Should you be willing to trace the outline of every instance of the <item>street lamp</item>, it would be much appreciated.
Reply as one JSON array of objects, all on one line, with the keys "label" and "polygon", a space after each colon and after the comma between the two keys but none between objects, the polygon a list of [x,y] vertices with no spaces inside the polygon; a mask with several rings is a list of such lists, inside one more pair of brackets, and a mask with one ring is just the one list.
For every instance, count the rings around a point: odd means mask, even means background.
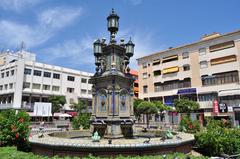
[{"label": "street lamp", "polygon": [[118,30],[119,26],[119,17],[115,12],[113,8],[112,11],[108,17],[107,16],[108,24],[108,31],[112,32],[111,33],[111,34],[115,34]]},{"label": "street lamp", "polygon": [[134,46],[135,46],[131,40],[131,38],[126,45],[126,56],[130,57],[129,58],[133,56],[134,52]]}]

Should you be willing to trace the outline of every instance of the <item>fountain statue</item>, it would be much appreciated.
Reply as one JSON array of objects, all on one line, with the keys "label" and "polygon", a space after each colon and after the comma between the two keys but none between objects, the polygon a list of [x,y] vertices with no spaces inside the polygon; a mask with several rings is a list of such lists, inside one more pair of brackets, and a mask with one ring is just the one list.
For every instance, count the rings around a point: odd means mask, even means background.
[{"label": "fountain statue", "polygon": [[99,142],[100,140],[100,136],[99,136],[97,131],[95,131],[92,137],[92,141],[95,142]]},{"label": "fountain statue", "polygon": [[134,116],[133,103],[133,86],[134,78],[129,74],[130,69],[128,66],[130,58],[133,56],[134,50],[134,45],[131,39],[126,43],[124,43],[124,39],[121,39],[118,45],[115,37],[118,30],[119,22],[119,17],[113,9],[110,14],[107,18],[108,22],[108,29],[110,32],[110,40],[108,44],[106,43],[106,39],[99,39],[94,42],[93,47],[95,59],[96,71],[95,75],[89,81],[93,84],[92,91],[93,99],[91,123],[91,128],[92,132],[98,131],[100,135],[106,138],[117,138],[125,136],[132,136],[134,131],[133,127],[135,120]]}]

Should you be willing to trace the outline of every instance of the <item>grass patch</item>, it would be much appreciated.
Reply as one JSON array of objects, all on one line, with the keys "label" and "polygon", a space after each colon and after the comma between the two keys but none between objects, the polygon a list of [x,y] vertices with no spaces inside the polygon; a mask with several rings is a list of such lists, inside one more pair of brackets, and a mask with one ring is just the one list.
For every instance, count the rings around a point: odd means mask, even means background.
[{"label": "grass patch", "polygon": [[[35,155],[32,153],[31,152],[29,153],[18,151],[17,150],[15,147],[0,147],[0,158],[3,159],[81,159],[77,157],[72,158],[68,157],[56,157],[58,156],[52,157],[47,157]],[[165,156],[160,155],[156,156],[139,156],[131,157],[119,156],[115,158],[117,159],[173,159],[176,157],[179,159],[186,159],[187,155],[179,153],[174,153],[176,154],[169,154]],[[103,158],[99,157],[95,157],[90,155],[88,157],[84,157],[84,159],[105,159]],[[207,157],[200,157],[188,156],[192,159],[207,159]],[[104,158],[106,159],[108,158]]]}]

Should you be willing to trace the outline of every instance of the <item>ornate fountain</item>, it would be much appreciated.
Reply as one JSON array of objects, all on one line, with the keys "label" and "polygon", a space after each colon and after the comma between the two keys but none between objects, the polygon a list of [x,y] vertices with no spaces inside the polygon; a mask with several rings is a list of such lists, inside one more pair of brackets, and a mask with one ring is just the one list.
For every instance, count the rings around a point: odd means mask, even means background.
[{"label": "ornate fountain", "polygon": [[119,17],[113,9],[110,14],[107,18],[108,24],[108,30],[110,33],[110,40],[107,45],[105,38],[96,40],[93,44],[93,49],[95,58],[96,72],[94,76],[89,80],[93,85],[92,89],[93,101],[92,108],[91,129],[93,132],[97,131],[100,135],[106,138],[110,138],[129,137],[133,135],[134,128],[133,127],[135,119],[134,117],[133,102],[133,84],[134,78],[129,74],[130,69],[128,66],[130,58],[133,56],[134,50],[134,45],[131,39],[125,44],[123,39],[121,39],[119,45],[115,39],[119,26]]},{"label": "ornate fountain", "polygon": [[[130,70],[128,66],[130,57],[133,57],[134,45],[130,39],[125,45],[124,40],[120,40],[120,44],[117,44],[115,37],[118,30],[119,22],[119,16],[112,10],[111,14],[107,17],[108,23],[108,29],[111,34],[109,43],[107,45],[105,39],[99,39],[94,42],[94,55],[96,59],[95,63],[96,67],[96,72],[90,81],[93,85],[93,108],[91,120],[91,130],[75,130],[56,132],[46,132],[41,137],[37,134],[29,138],[32,152],[36,154],[48,156],[78,156],[82,157],[91,154],[95,156],[112,157],[119,155],[119,154],[127,156],[144,155],[154,155],[165,154],[175,152],[190,153],[194,139],[194,135],[178,132],[178,135],[174,135],[169,131],[160,136],[161,130],[157,130],[152,132],[144,132],[134,129],[134,125],[135,119],[133,113],[133,78],[129,73]],[[126,137],[132,137],[134,133],[134,138],[123,138]]]}]

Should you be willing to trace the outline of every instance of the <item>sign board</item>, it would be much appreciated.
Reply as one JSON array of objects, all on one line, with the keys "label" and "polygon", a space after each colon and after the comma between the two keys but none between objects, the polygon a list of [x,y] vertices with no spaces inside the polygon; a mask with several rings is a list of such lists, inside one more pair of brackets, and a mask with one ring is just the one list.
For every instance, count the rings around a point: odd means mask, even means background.
[{"label": "sign board", "polygon": [[196,94],[197,92],[196,88],[189,88],[187,89],[179,89],[177,92],[177,94]]},{"label": "sign board", "polygon": [[219,103],[219,109],[221,113],[225,113],[228,112],[228,108],[226,104],[224,103]]},{"label": "sign board", "polygon": [[52,116],[52,112],[51,114],[52,108],[52,103],[36,102],[34,104],[34,116],[38,116],[45,117]]},{"label": "sign board", "polygon": [[218,114],[219,112],[218,106],[218,102],[219,101],[215,100],[213,102],[213,113]]}]

